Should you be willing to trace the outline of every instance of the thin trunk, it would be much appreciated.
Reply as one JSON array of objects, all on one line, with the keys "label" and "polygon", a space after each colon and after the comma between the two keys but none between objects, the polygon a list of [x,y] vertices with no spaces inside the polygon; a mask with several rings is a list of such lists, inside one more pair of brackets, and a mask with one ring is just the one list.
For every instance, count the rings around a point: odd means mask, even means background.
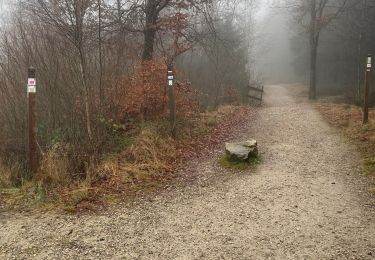
[{"label": "thin trunk", "polygon": [[84,94],[85,111],[86,121],[86,126],[88,137],[90,141],[90,143],[93,139],[91,123],[91,114],[90,103],[89,90],[87,83],[87,77],[85,57],[83,52],[82,47],[79,48],[80,60],[80,65],[82,82]]},{"label": "thin trunk", "polygon": [[317,42],[313,42],[312,46],[311,47],[311,52],[310,57],[311,55],[310,62],[310,85],[309,98],[313,100],[316,99],[316,95],[317,69],[317,51],[318,47]]},{"label": "thin trunk", "polygon": [[359,35],[358,49],[358,53],[357,70],[357,96],[356,100],[359,102],[361,98],[361,67],[362,61],[361,57],[362,49],[362,31]]},{"label": "thin trunk", "polygon": [[310,0],[310,14],[311,18],[310,25],[310,79],[309,98],[312,99],[316,99],[316,89],[317,69],[317,55],[318,43],[318,39],[319,33],[318,35],[317,21],[316,0]]},{"label": "thin trunk", "polygon": [[82,84],[84,95],[85,114],[86,120],[86,127],[89,140],[91,142],[93,139],[91,123],[90,97],[89,88],[87,82],[87,69],[86,58],[84,53],[83,38],[83,18],[84,14],[83,9],[82,2],[77,2],[77,5],[75,6],[76,26],[76,46],[78,50],[79,54],[80,64],[80,68]]},{"label": "thin trunk", "polygon": [[121,0],[117,0],[117,15],[118,23],[120,26],[122,18],[121,7]]},{"label": "thin trunk", "polygon": [[361,13],[361,19],[359,27],[360,27],[359,39],[358,46],[358,57],[357,76],[357,101],[360,102],[362,98],[361,97],[361,81],[362,75],[361,77],[362,71],[362,47],[363,33],[362,28],[365,17],[365,12],[367,4],[367,2],[366,0],[362,0]]},{"label": "thin trunk", "polygon": [[99,71],[100,69],[99,75],[99,105],[100,117],[104,116],[103,115],[104,92],[102,81],[103,81],[103,61],[102,42],[102,31],[101,24],[102,20],[101,0],[98,0],[98,35],[99,47],[98,45],[99,51]]}]

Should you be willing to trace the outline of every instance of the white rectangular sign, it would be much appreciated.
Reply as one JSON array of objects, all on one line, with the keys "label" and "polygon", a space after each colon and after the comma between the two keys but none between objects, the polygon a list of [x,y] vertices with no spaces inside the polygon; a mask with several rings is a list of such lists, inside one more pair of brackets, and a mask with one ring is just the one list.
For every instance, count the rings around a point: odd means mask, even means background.
[{"label": "white rectangular sign", "polygon": [[36,86],[36,79],[34,78],[28,78],[28,85],[31,86]]},{"label": "white rectangular sign", "polygon": [[169,86],[173,86],[173,80],[169,80]]},{"label": "white rectangular sign", "polygon": [[36,93],[36,86],[34,85],[28,85],[27,88],[27,92],[30,93]]}]

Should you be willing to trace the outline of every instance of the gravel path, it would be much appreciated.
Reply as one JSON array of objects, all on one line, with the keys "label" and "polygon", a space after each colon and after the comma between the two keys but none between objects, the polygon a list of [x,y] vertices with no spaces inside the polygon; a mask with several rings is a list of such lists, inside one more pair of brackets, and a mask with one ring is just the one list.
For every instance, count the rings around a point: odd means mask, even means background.
[{"label": "gravel path", "polygon": [[192,163],[190,170],[200,171],[199,178],[192,186],[177,188],[150,199],[140,199],[131,206],[122,206],[99,215],[89,216],[61,216],[50,214],[25,216],[17,215],[0,215],[0,259],[213,259],[375,259],[375,218],[374,199],[367,191],[369,187],[365,178],[360,176],[359,154],[354,147],[346,142],[335,130],[328,126],[308,103],[297,102],[284,86],[267,86],[266,106],[259,111],[259,117],[256,122],[249,122],[248,129],[244,129],[244,137],[258,138],[262,155],[262,162],[256,169],[232,173],[219,167],[217,163],[218,153],[213,158]]}]

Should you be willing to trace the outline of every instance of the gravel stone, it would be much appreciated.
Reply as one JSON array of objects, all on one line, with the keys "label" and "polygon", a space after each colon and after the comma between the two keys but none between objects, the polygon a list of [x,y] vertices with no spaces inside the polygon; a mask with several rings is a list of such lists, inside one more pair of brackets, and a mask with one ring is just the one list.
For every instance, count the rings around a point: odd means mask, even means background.
[{"label": "gravel stone", "polygon": [[[0,259],[374,259],[375,249],[375,221],[374,198],[369,191],[369,179],[358,174],[361,170],[360,155],[355,147],[344,140],[337,131],[329,126],[309,103],[296,96],[293,86],[266,86],[265,106],[259,110],[257,120],[250,120],[239,139],[256,138],[261,148],[262,162],[255,168],[229,174],[230,170],[219,167],[220,150],[208,158],[191,161],[187,169],[181,169],[181,173],[198,172],[199,180],[188,185],[172,187],[167,191],[162,191],[151,200],[141,198],[134,204],[122,204],[99,214],[78,216],[63,216],[51,213],[1,213],[0,218]],[[335,180],[335,185],[330,184]]]}]

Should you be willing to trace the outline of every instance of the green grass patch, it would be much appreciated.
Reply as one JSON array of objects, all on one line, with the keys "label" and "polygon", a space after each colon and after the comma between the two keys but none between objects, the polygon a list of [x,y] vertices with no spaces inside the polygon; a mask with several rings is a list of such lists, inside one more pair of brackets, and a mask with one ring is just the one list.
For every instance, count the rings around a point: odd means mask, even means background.
[{"label": "green grass patch", "polygon": [[136,138],[133,136],[129,136],[125,137],[117,139],[116,143],[113,147],[112,152],[116,154],[120,153],[121,152],[128,147],[129,147],[134,143]]},{"label": "green grass patch", "polygon": [[229,159],[228,156],[224,155],[219,160],[219,164],[223,167],[229,169],[241,170],[245,170],[252,166],[257,165],[261,162],[261,160],[260,156],[251,158],[250,159],[249,161],[234,161]]},{"label": "green grass patch", "polygon": [[373,175],[375,171],[375,159],[366,159],[364,162],[364,174],[367,175]]},{"label": "green grass patch", "polygon": [[212,116],[208,118],[207,117],[206,125],[210,127],[214,127],[218,125],[219,123],[217,118],[213,116]]}]

